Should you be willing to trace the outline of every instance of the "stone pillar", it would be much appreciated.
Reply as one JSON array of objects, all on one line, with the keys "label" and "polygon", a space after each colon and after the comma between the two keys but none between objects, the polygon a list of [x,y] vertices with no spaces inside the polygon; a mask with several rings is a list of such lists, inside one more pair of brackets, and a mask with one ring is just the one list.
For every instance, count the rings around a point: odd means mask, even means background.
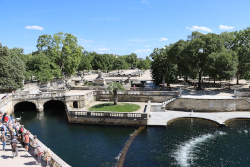
[{"label": "stone pillar", "polygon": [[43,112],[44,111],[44,107],[42,106],[38,106],[37,109],[38,112]]}]

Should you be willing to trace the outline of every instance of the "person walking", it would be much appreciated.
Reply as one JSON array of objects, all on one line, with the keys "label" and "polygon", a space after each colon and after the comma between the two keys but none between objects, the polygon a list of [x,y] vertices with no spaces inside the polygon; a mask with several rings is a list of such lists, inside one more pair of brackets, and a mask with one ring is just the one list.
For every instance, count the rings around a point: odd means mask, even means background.
[{"label": "person walking", "polygon": [[2,132],[2,136],[1,137],[3,144],[3,151],[5,151],[6,143],[6,141],[5,132]]},{"label": "person walking", "polygon": [[46,159],[47,165],[48,166],[49,166],[51,158],[51,156],[49,152],[50,152],[50,151],[49,147],[45,153],[44,158],[45,161]]},{"label": "person walking", "polygon": [[25,143],[24,141],[26,151],[28,152],[29,144],[29,132],[27,131],[24,137],[25,139]]},{"label": "person walking", "polygon": [[32,136],[34,137],[32,141],[31,142],[31,146],[33,149],[34,153],[34,157],[37,156],[37,148],[39,144],[38,140],[36,135]]},{"label": "person walking", "polygon": [[12,141],[11,139],[11,144],[12,150],[13,158],[18,157],[18,147],[17,146],[18,142],[16,138],[16,136]]},{"label": "person walking", "polygon": [[37,150],[38,160],[38,164],[41,164],[41,159],[43,152],[43,150],[40,145],[38,145]]}]

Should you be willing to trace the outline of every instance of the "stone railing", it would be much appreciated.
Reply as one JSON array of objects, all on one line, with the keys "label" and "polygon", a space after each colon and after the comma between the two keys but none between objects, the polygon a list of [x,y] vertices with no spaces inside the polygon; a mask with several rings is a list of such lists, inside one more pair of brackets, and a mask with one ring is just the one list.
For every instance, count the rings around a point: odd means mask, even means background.
[{"label": "stone railing", "polygon": [[61,97],[65,96],[65,93],[41,93],[39,94],[30,94],[18,95],[14,95],[13,98],[16,99],[28,99],[37,98],[41,98],[56,97]]},{"label": "stone railing", "polygon": [[148,115],[147,113],[128,113],[114,112],[98,111],[99,112],[95,111],[96,112],[92,111],[85,111],[73,110],[69,110],[68,112],[69,116],[76,117],[102,117],[109,118],[107,117],[114,118],[124,118],[129,119],[127,118],[136,119],[147,119]]},{"label": "stone railing", "polygon": [[[51,157],[50,164],[51,167],[53,166],[54,167],[70,167],[70,165],[69,165],[58,156],[51,150],[50,149],[49,153]],[[48,147],[41,142],[41,141],[37,139],[43,151],[46,152],[48,149]],[[35,149],[31,146],[33,145],[31,144],[34,139],[33,133],[32,135],[31,132],[29,136],[30,140],[30,148]],[[41,155],[44,156],[44,155],[45,154]],[[42,159],[43,161],[43,158]]]},{"label": "stone railing", "polygon": [[[131,95],[137,95],[152,96],[178,96],[179,94],[179,92],[177,91],[129,91],[125,92],[118,92],[118,94]],[[101,94],[106,95],[111,94],[107,91],[97,91],[94,93],[101,95]]]}]

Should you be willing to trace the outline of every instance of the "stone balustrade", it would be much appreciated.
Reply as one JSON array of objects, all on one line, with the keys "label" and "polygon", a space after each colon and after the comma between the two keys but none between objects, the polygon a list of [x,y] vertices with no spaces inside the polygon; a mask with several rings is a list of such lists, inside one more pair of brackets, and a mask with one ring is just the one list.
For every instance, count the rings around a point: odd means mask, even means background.
[{"label": "stone balustrade", "polygon": [[17,95],[13,96],[13,99],[28,99],[37,98],[41,98],[56,97],[62,97],[66,95],[65,93],[42,93],[38,94],[25,94]]},{"label": "stone balustrade", "polygon": [[117,117],[122,118],[132,118],[143,119],[147,119],[147,115],[149,114],[145,113],[128,113],[114,112],[98,111],[99,112],[95,111],[83,111],[75,110],[71,110],[71,107],[69,111],[68,110],[68,115],[73,117],[75,116],[79,117],[78,116],[82,117],[80,116],[87,117],[106,117],[106,118],[108,117],[113,118]]},{"label": "stone balustrade", "polygon": [[[58,156],[51,150],[50,149],[49,153],[51,157],[50,164],[50,166],[57,167],[70,167],[70,165],[69,165]],[[48,147],[42,143],[39,139],[37,139],[43,151],[46,152],[48,149]],[[31,146],[33,145],[31,144],[34,139],[33,133],[32,135],[31,132],[29,136],[30,140],[30,148],[35,149]],[[44,155],[45,154],[41,155],[44,156]],[[26,129],[25,130],[26,132]],[[43,161],[43,158],[42,159]]]}]

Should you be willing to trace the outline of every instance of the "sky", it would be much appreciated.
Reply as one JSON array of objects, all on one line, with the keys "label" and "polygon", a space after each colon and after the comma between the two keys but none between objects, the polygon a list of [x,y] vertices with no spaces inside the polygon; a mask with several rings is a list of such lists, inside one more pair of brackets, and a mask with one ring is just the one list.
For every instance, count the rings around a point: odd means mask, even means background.
[{"label": "sky", "polygon": [[194,31],[198,31],[204,33],[214,33],[219,34],[225,31],[234,31],[242,30],[250,26],[250,1],[248,0],[149,0],[52,0],[44,0],[40,1],[32,0],[0,0],[0,43],[9,48],[19,47],[24,49],[24,53],[27,54],[37,50],[36,46],[38,37],[44,34],[52,35],[59,32],[70,33],[77,37],[79,45],[83,46],[87,51],[92,52],[125,55],[136,53],[138,58],[144,58],[152,53],[155,48],[161,48],[172,43],[174,43],[181,39],[186,40],[188,35]]}]

